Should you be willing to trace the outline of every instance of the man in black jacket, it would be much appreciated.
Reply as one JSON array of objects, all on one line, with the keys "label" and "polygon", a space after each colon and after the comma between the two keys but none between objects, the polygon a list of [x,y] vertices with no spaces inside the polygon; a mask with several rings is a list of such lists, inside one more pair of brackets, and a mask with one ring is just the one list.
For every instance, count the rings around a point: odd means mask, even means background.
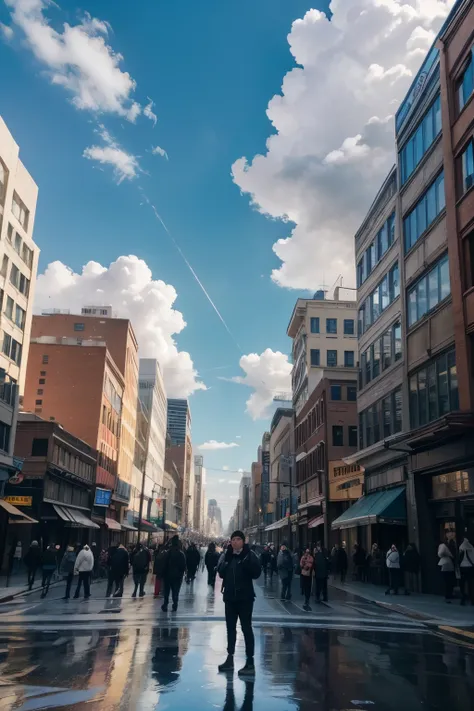
[{"label": "man in black jacket", "polygon": [[176,612],[178,605],[178,600],[183,578],[186,568],[186,559],[184,554],[181,549],[179,538],[176,534],[171,540],[171,546],[169,551],[167,552],[163,567],[164,593],[164,602],[161,608],[163,612],[167,612],[170,592],[172,596],[172,610]]},{"label": "man in black jacket", "polygon": [[109,551],[109,572],[107,589],[106,593],[106,597],[110,597],[113,585],[115,586],[114,597],[122,597],[124,581],[129,572],[129,553],[121,543],[117,548],[111,548]]},{"label": "man in black jacket", "polygon": [[244,637],[246,652],[246,665],[238,672],[240,676],[250,676],[255,673],[254,660],[254,652],[255,642],[252,627],[252,615],[255,596],[253,581],[261,575],[261,564],[254,552],[245,543],[245,537],[242,531],[236,530],[231,537],[231,543],[219,559],[218,568],[219,575],[223,580],[223,586],[227,633],[227,649],[228,655],[226,661],[218,667],[220,672],[233,672],[237,622],[239,619]]},{"label": "man in black jacket", "polygon": [[134,589],[131,597],[136,598],[138,588],[140,588],[139,596],[144,597],[145,593],[144,589],[148,573],[151,560],[151,556],[149,550],[144,547],[142,543],[138,543],[132,556],[131,564],[133,569]]}]

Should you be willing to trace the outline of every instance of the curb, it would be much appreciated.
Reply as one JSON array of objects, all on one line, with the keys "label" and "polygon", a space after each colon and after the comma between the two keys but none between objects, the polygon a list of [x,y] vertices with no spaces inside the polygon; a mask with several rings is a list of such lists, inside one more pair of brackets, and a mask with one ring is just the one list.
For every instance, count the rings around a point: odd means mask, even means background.
[{"label": "curb", "polygon": [[[22,596],[28,596],[34,593],[42,590],[42,585],[35,587],[30,590],[28,588],[22,591],[12,594],[8,594],[0,598],[0,604],[10,602],[16,598]],[[61,581],[57,581],[50,584],[49,588],[53,588],[60,584]]]}]

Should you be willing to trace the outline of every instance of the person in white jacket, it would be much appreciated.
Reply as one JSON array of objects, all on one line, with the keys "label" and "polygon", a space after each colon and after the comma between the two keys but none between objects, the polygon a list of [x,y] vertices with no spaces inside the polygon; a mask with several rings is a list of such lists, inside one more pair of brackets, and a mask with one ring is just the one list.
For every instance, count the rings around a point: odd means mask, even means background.
[{"label": "person in white jacket", "polygon": [[474,547],[465,534],[463,542],[459,547],[460,565],[460,571],[461,579],[460,583],[461,593],[461,605],[465,605],[467,595],[472,605],[474,605]]},{"label": "person in white jacket", "polygon": [[94,556],[88,545],[86,544],[77,556],[74,569],[74,573],[79,575],[78,582],[74,597],[75,599],[79,598],[82,583],[84,586],[84,598],[87,599],[90,597],[90,579],[92,571],[94,567]]},{"label": "person in white jacket", "polygon": [[447,538],[439,545],[437,554],[439,559],[438,565],[441,571],[444,586],[445,596],[445,601],[450,604],[453,597],[453,593],[456,582],[455,567],[455,549],[450,540]]},{"label": "person in white jacket", "polygon": [[394,595],[398,595],[398,591],[400,582],[400,555],[394,543],[386,554],[386,563],[389,575],[389,587],[386,592],[386,594],[390,594],[393,589]]}]

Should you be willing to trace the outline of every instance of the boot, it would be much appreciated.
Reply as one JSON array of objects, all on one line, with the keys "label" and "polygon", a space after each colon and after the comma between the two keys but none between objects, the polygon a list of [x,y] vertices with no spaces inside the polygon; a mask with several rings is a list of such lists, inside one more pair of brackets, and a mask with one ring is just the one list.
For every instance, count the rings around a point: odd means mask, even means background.
[{"label": "boot", "polygon": [[244,667],[238,671],[238,675],[241,677],[247,677],[254,676],[255,674],[255,668],[254,661],[253,657],[248,657],[246,661],[246,663]]},{"label": "boot", "polygon": [[234,670],[234,662],[233,655],[228,654],[226,661],[222,664],[218,666],[219,673],[220,672],[230,672]]},{"label": "boot", "polygon": [[168,610],[168,606],[164,604],[161,606],[161,610],[164,612],[167,612]]}]

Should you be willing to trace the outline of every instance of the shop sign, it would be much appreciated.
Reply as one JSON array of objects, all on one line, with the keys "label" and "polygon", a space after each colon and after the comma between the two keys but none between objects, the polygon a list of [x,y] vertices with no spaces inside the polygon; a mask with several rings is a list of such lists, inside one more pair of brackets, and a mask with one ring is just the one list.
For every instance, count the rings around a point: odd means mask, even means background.
[{"label": "shop sign", "polygon": [[96,489],[94,505],[97,506],[102,506],[107,507],[110,505],[111,497],[111,490],[98,488]]},{"label": "shop sign", "polygon": [[32,496],[19,496],[21,495],[15,496],[11,495],[4,498],[5,501],[10,504],[15,506],[32,507]]}]

